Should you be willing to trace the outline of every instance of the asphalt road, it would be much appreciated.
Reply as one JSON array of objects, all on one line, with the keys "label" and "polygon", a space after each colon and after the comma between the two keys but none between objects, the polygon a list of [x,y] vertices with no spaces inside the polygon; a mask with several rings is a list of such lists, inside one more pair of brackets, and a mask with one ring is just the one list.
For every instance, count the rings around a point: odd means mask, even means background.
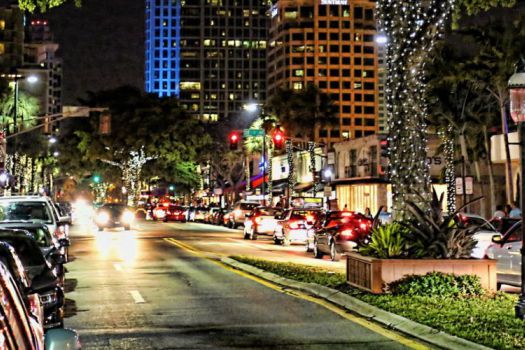
[{"label": "asphalt road", "polygon": [[[338,314],[324,306],[287,293],[226,268],[212,259],[209,253],[229,255],[234,254],[269,257],[274,256],[294,261],[315,261],[299,247],[284,248],[273,246],[269,240],[243,241],[240,232],[201,224],[171,224],[140,222],[129,232],[117,229],[99,233],[84,225],[75,225],[71,232],[72,242],[70,253],[73,261],[69,263],[66,284],[66,327],[75,328],[80,334],[84,349],[227,349],[232,348],[289,349],[381,349],[422,348],[406,338],[365,321],[356,322],[355,317]],[[170,243],[166,238],[172,238],[192,246],[203,253],[197,254]],[[315,262],[340,269],[340,265],[327,261]]]}]

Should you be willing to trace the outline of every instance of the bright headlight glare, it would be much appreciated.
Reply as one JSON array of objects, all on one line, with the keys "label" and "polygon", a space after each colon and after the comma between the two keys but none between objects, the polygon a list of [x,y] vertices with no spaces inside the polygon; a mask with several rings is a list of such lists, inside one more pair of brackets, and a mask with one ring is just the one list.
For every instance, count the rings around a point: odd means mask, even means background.
[{"label": "bright headlight glare", "polygon": [[97,215],[96,220],[97,222],[103,224],[107,223],[108,222],[110,218],[108,213],[104,212],[101,212]]},{"label": "bright headlight glare", "polygon": [[134,218],[134,214],[130,211],[125,211],[122,216],[122,221],[125,223],[129,223],[133,222]]}]

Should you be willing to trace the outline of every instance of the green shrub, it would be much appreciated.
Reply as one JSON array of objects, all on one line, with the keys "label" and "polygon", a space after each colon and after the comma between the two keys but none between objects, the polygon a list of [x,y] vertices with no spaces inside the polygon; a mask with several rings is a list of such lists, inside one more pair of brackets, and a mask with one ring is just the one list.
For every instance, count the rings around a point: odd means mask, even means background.
[{"label": "green shrub", "polygon": [[370,256],[383,259],[394,258],[402,258],[411,257],[409,243],[407,239],[408,235],[408,230],[397,223],[393,223],[382,226],[378,226],[372,230],[370,240],[368,243],[362,243],[358,248],[359,253],[366,256]]},{"label": "green shrub", "polygon": [[479,296],[484,294],[484,289],[482,288],[480,278],[474,275],[457,275],[438,272],[432,272],[425,275],[410,275],[389,284],[388,288],[391,293],[397,295],[422,296],[449,296],[462,297]]}]

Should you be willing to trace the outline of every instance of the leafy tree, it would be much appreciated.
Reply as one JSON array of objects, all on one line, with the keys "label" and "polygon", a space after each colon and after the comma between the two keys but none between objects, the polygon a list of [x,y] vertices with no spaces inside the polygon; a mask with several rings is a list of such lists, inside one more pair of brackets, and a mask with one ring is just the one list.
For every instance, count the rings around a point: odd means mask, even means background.
[{"label": "leafy tree", "polygon": [[[139,173],[144,168],[144,176],[155,176],[172,183],[193,187],[197,182],[196,167],[194,163],[200,150],[208,143],[209,139],[201,122],[191,117],[182,110],[175,98],[161,98],[151,95],[145,95],[135,88],[122,87],[113,90],[90,94],[84,103],[92,107],[108,107],[111,114],[111,134],[102,136],[98,131],[99,118],[92,118],[88,124],[73,133],[73,139],[79,143],[76,147],[80,155],[80,162],[75,162],[74,166],[91,165],[115,175],[115,170],[107,165],[117,165],[122,171],[125,179],[130,167],[136,167]],[[138,180],[138,174],[131,173],[132,183]],[[143,168],[139,163],[148,165]]]},{"label": "leafy tree", "polygon": [[[39,113],[39,104],[37,99],[21,91],[18,93],[17,114],[17,124],[20,130],[21,129],[30,127],[36,124],[36,120],[34,118]],[[13,91],[9,90],[3,94],[1,101],[0,99],[1,112],[4,125],[10,125],[9,129],[13,130],[12,127],[14,124],[14,111],[15,107],[14,104],[15,100]]]},{"label": "leafy tree", "polygon": [[331,100],[329,95],[323,92],[315,84],[308,84],[305,89],[297,91],[291,89],[287,87],[281,87],[271,96],[267,103],[267,109],[278,117],[279,122],[287,131],[289,135],[295,137],[315,139],[315,131],[318,126],[337,125],[339,120],[337,117],[337,107]]},{"label": "leafy tree", "polygon": [[[68,2],[68,0],[18,0],[20,8],[23,10],[31,12],[31,13],[36,11],[45,12],[49,9],[56,7]],[[82,1],[80,0],[72,0],[76,6],[80,6]]]},{"label": "leafy tree", "polygon": [[[448,17],[452,14],[455,20],[463,13],[473,14],[494,6],[509,6],[514,4],[514,0],[444,0],[404,2],[389,0],[377,0],[377,13],[380,29],[387,35],[386,56],[388,75],[385,85],[390,147],[389,154],[391,169],[389,173],[392,184],[394,217],[398,220],[408,219],[412,216],[407,207],[407,201],[414,201],[424,207],[430,197],[430,179],[426,157],[427,137],[425,120],[428,106],[426,81],[427,75],[426,64],[429,56],[434,54],[435,44],[444,34]],[[418,198],[415,193],[422,194]]]}]

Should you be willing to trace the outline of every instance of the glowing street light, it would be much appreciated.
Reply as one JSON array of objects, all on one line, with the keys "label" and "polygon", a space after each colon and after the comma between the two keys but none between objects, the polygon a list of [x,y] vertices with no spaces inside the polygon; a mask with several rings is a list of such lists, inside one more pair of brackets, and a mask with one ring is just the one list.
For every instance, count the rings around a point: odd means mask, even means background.
[{"label": "glowing street light", "polygon": [[245,110],[250,113],[255,113],[257,111],[258,107],[259,106],[255,103],[247,103],[249,104],[245,104],[244,107]]},{"label": "glowing street light", "polygon": [[387,43],[388,41],[388,40],[387,36],[383,33],[378,33],[375,37],[375,42],[380,45],[383,45]]},{"label": "glowing street light", "polygon": [[52,136],[51,136],[48,141],[50,144],[55,144],[57,141],[56,137]]},{"label": "glowing street light", "polygon": [[35,75],[31,75],[26,78],[26,79],[28,83],[33,84],[37,82],[38,82],[38,77]]}]

